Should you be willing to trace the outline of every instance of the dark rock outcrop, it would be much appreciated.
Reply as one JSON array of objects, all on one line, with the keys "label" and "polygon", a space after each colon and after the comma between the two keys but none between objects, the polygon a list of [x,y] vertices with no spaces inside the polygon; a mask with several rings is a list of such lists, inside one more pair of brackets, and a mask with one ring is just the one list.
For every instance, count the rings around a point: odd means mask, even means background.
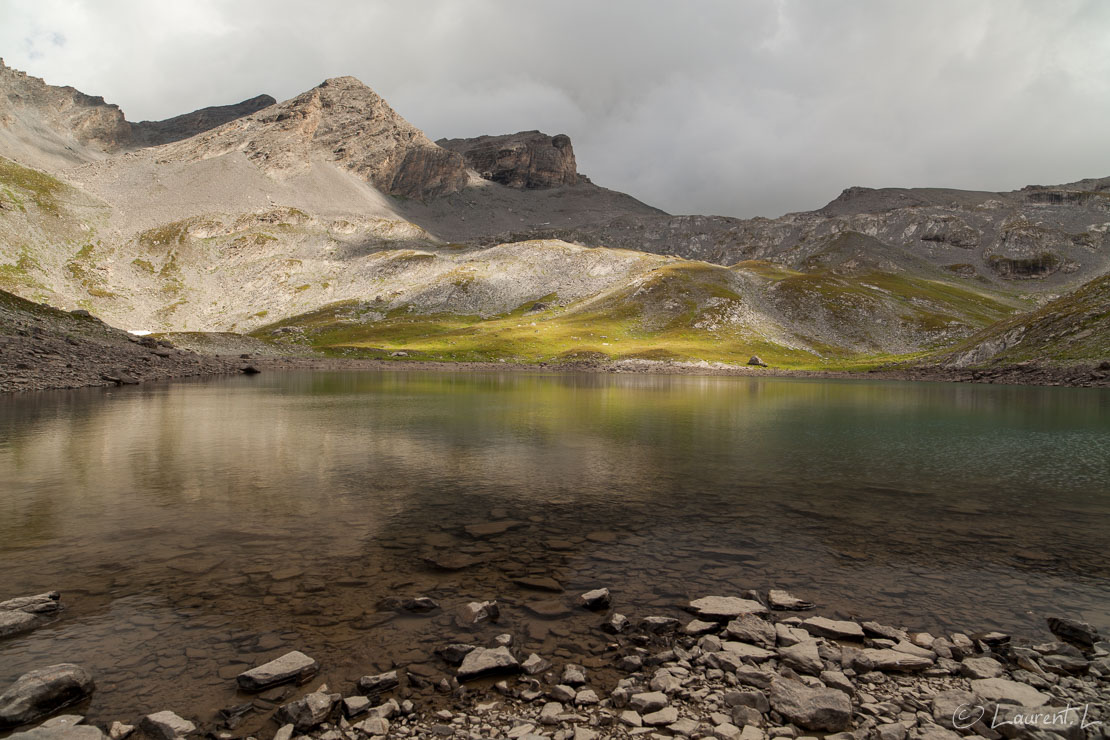
[{"label": "dark rock outcrop", "polygon": [[538,131],[527,131],[514,134],[463,139],[441,139],[437,143],[442,147],[462,155],[467,165],[478,172],[483,178],[517,189],[538,189],[577,184],[579,178],[572,145],[568,136],[560,134],[553,137]]},{"label": "dark rock outcrop", "polygon": [[0,728],[12,727],[30,723],[47,716],[60,709],[83,700],[91,694],[94,688],[93,676],[85,669],[75,664],[62,663],[31,671],[21,676],[0,695]]},{"label": "dark rock outcrop", "polygon": [[131,128],[131,143],[136,146],[153,146],[185,139],[256,112],[277,103],[273,97],[263,94],[236,104],[208,107],[160,121],[143,121],[130,124]]}]

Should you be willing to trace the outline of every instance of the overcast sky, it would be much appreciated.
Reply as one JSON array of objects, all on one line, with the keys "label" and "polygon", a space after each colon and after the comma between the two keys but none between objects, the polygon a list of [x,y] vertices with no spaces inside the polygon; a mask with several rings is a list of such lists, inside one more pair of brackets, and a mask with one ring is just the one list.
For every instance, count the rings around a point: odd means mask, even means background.
[{"label": "overcast sky", "polygon": [[235,102],[264,92],[285,100],[331,76],[357,75],[433,139],[538,129],[572,136],[580,172],[673,213],[769,216],[819,207],[850,185],[954,187],[997,190],[1110,175],[1110,1],[928,0],[710,2],[463,0],[376,2],[232,0],[0,0],[0,54],[10,66],[118,103],[131,120],[164,118],[204,106]]}]

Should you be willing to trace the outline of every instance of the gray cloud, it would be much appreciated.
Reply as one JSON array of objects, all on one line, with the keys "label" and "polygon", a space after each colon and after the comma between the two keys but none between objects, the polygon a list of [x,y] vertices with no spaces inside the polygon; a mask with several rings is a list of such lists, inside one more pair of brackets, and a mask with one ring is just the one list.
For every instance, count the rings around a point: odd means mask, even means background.
[{"label": "gray cloud", "polygon": [[572,135],[581,169],[602,185],[625,191],[672,212],[771,216],[818,207],[849,185],[957,187],[992,190],[1110,175],[1110,4],[1101,0],[1044,2],[1008,0],[877,0],[809,2],[710,2],[447,0],[404,2],[193,1],[182,3],[111,0],[9,0],[0,7],[0,52],[11,66],[119,103],[132,120],[164,118],[207,105],[234,102],[265,91],[284,100],[334,75],[354,74],[380,93],[403,115],[434,138],[533,129]]}]

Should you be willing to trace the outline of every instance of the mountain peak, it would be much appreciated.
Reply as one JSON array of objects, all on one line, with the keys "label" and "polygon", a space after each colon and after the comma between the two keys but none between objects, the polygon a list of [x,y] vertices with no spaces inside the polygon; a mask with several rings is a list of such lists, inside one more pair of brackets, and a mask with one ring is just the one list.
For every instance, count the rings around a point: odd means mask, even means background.
[{"label": "mountain peak", "polygon": [[262,168],[279,175],[308,167],[315,158],[326,158],[373,184],[379,190],[389,194],[415,198],[425,198],[458,191],[467,181],[466,167],[461,156],[437,146],[390,107],[387,102],[354,76],[330,78],[314,88],[289,100],[274,104],[215,129],[202,136],[180,143],[184,156],[203,158],[239,150]]}]

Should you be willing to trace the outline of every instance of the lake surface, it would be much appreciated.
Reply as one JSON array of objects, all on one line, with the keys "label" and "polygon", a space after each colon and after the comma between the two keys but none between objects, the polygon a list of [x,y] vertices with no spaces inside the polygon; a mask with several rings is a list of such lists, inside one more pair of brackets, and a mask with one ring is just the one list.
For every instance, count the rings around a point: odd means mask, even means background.
[{"label": "lake surface", "polygon": [[[316,657],[331,688],[349,695],[356,677],[401,665],[432,683],[450,672],[432,648],[512,632],[522,653],[582,663],[604,674],[606,637],[596,628],[603,617],[572,607],[578,592],[610,586],[616,610],[633,617],[683,614],[679,607],[688,598],[780,586],[819,604],[818,614],[868,619],[939,633],[996,629],[1048,639],[1043,618],[1054,613],[1079,617],[1110,633],[1110,393],[1104,390],[852,381],[601,375],[346,373],[277,373],[209,381],[0,397],[0,599],[58,589],[68,607],[58,621],[35,632],[0,641],[0,686],[30,669],[65,660],[84,664],[97,676],[97,690],[85,710],[93,721],[127,720],[167,707],[198,721],[249,699],[234,690],[236,673],[296,648]],[[467,601],[496,598],[502,603],[502,621],[469,634],[453,625],[452,610]],[[443,607],[426,615],[394,614],[381,600],[427,595]],[[541,592],[513,582],[528,577],[553,577],[566,593]],[[505,533],[473,537],[465,526],[512,521]],[[444,570],[429,562],[462,556],[478,562],[461,570]]]}]

